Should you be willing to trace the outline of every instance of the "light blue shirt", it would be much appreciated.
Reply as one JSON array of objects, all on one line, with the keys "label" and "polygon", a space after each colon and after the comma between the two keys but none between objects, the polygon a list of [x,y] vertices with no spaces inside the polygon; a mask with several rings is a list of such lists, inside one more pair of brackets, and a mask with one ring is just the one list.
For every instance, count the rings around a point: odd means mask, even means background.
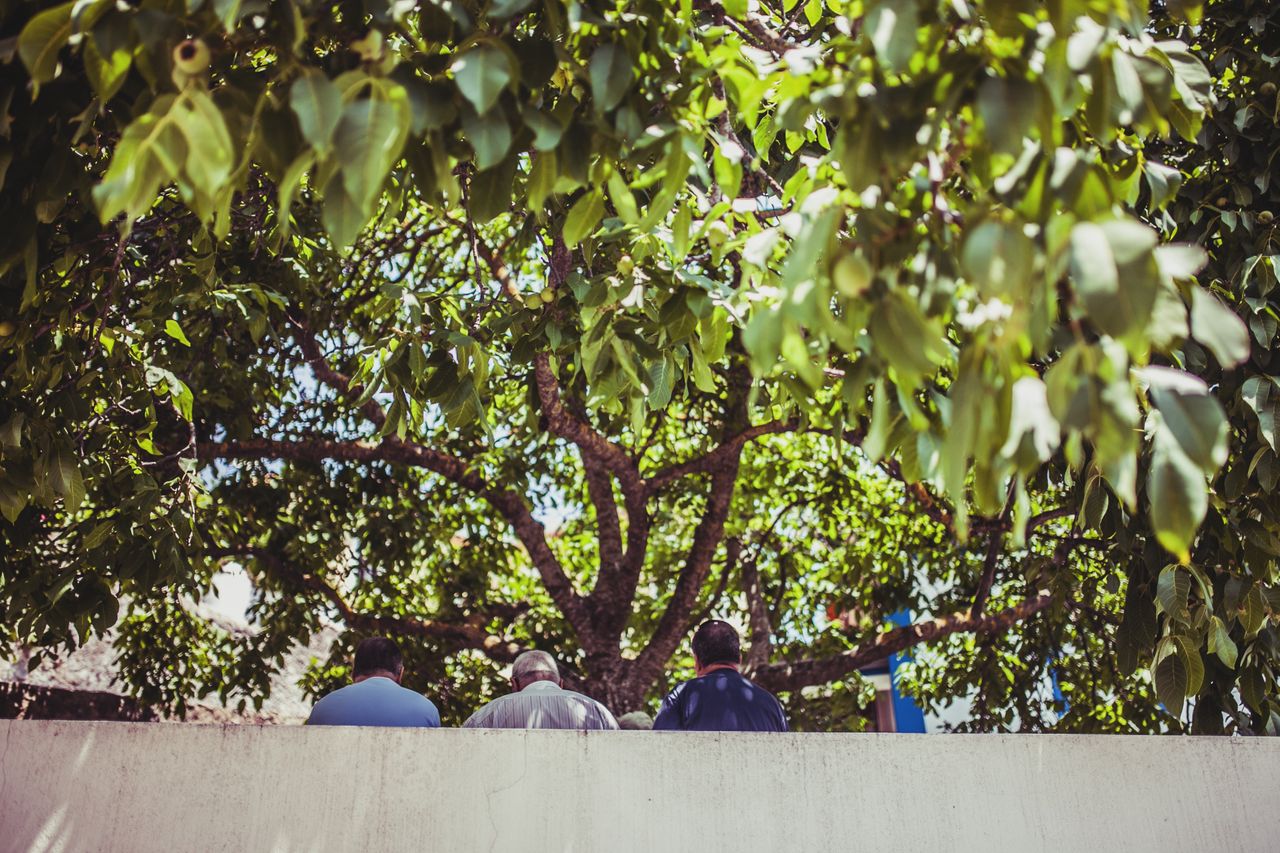
[{"label": "light blue shirt", "polygon": [[307,721],[308,725],[403,727],[439,727],[441,723],[438,708],[425,696],[401,686],[389,678],[375,676],[330,693],[316,703]]}]

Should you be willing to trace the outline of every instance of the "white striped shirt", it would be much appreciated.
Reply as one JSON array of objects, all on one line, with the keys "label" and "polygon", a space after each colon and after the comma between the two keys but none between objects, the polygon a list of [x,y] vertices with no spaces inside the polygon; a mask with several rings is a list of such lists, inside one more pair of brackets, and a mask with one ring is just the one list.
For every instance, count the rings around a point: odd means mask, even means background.
[{"label": "white striped shirt", "polygon": [[587,696],[563,689],[550,680],[539,680],[529,684],[523,690],[500,697],[479,709],[463,724],[463,728],[585,729],[598,730],[619,728],[615,718],[605,706]]}]

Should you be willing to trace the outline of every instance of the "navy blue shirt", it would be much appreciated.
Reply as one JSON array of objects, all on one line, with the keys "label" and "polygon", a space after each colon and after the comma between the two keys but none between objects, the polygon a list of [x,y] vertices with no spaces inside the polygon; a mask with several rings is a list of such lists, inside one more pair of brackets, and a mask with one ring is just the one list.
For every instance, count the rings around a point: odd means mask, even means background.
[{"label": "navy blue shirt", "polygon": [[437,708],[430,700],[415,691],[402,687],[390,678],[375,676],[342,688],[327,695],[316,703],[307,721],[308,725],[407,727],[439,727],[441,723]]},{"label": "navy blue shirt", "polygon": [[780,702],[769,692],[751,682],[734,669],[722,668],[681,684],[665,698],[653,726],[654,730],[729,731],[750,731],[787,732],[787,722]]}]

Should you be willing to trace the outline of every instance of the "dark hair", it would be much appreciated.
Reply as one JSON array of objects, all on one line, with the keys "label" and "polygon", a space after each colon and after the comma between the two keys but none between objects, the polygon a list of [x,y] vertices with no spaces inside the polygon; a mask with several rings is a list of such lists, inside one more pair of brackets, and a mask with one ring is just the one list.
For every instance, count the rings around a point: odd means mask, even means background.
[{"label": "dark hair", "polygon": [[374,637],[363,640],[356,649],[353,676],[367,675],[376,671],[386,671],[394,674],[401,670],[403,663],[402,654],[398,646],[393,640],[383,637]]},{"label": "dark hair", "polygon": [[737,664],[741,662],[740,640],[737,631],[728,623],[718,620],[710,620],[699,626],[692,639],[692,649],[699,663],[704,666],[720,663]]}]

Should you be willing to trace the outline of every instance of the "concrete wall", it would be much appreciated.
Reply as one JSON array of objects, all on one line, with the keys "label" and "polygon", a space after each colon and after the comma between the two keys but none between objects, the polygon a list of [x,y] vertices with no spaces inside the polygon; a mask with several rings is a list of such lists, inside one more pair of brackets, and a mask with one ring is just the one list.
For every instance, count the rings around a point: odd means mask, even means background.
[{"label": "concrete wall", "polygon": [[0,721],[0,850],[9,851],[325,851],[386,850],[599,853],[953,850],[1187,851],[1280,849],[1280,740],[1058,736],[734,735],[627,732],[592,733],[197,726],[169,724]]}]

